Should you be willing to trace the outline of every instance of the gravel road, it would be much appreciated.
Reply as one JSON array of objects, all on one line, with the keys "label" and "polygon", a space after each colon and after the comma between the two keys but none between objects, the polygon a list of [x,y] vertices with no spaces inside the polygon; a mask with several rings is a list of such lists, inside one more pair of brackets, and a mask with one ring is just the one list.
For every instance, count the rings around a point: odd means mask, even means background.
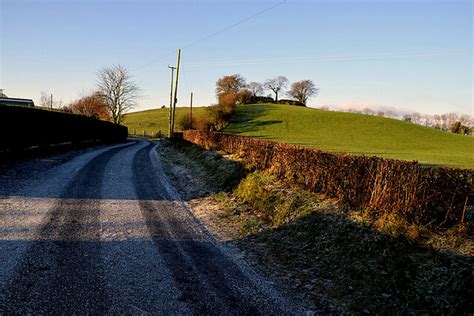
[{"label": "gravel road", "polygon": [[300,314],[304,311],[276,291],[270,282],[257,275],[241,258],[238,253],[218,243],[192,214],[186,203],[182,202],[162,171],[155,143],[142,141],[103,147],[21,162],[7,169],[0,177],[0,314]]}]

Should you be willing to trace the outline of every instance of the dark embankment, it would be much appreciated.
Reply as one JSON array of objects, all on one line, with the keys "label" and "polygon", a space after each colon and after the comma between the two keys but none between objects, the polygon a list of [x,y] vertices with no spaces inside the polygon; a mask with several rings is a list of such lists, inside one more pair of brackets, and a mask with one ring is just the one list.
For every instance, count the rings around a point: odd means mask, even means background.
[{"label": "dark embankment", "polygon": [[0,105],[0,153],[2,156],[11,155],[16,155],[34,150],[39,151],[47,150],[64,146],[118,142],[126,140],[128,133],[127,127],[83,116],[56,111],[28,107]]}]

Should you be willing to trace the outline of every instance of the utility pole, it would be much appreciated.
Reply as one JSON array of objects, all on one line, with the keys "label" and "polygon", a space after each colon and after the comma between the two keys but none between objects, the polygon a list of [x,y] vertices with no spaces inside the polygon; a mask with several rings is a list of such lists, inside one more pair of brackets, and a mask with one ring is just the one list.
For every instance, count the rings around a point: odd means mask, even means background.
[{"label": "utility pole", "polygon": [[170,137],[173,138],[175,119],[175,113],[177,102],[178,85],[179,75],[180,61],[181,49],[178,49],[177,61],[176,72],[175,82],[174,89],[174,97],[172,121],[171,132]]},{"label": "utility pole", "polygon": [[50,108],[53,109],[53,94],[51,94],[50,99]]},{"label": "utility pole", "polygon": [[172,130],[173,112],[173,88],[174,70],[177,68],[169,65],[168,64],[168,68],[171,69],[171,81],[170,92],[170,102],[169,121],[169,136],[171,139],[172,135]]},{"label": "utility pole", "polygon": [[191,92],[190,101],[190,129],[193,129],[192,111],[193,99],[193,92]]}]

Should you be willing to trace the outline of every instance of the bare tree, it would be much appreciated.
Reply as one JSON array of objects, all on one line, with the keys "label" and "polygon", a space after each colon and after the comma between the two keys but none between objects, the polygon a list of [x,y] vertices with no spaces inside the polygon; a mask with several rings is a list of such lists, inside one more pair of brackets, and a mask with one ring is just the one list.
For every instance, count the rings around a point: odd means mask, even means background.
[{"label": "bare tree", "polygon": [[474,127],[474,118],[467,114],[462,114],[459,118],[460,123],[467,126],[471,128]]},{"label": "bare tree", "polygon": [[40,105],[41,107],[45,107],[50,108],[51,106],[51,94],[47,93],[43,91],[41,92],[40,101]]},{"label": "bare tree", "polygon": [[255,82],[251,82],[246,86],[246,90],[247,89],[251,92],[252,96],[259,96],[264,93],[262,92],[264,91],[263,86],[261,83]]},{"label": "bare tree", "polygon": [[399,115],[393,111],[390,110],[385,112],[385,117],[390,118],[397,118]]},{"label": "bare tree", "polygon": [[125,113],[136,106],[137,100],[140,96],[140,90],[137,85],[133,82],[128,70],[123,65],[114,65],[114,66],[102,68],[98,73],[97,89],[99,93],[104,100],[108,111],[114,123],[119,124],[122,122],[123,116]]},{"label": "bare tree", "polygon": [[373,110],[369,107],[365,107],[361,110],[362,114],[370,115],[374,115],[375,111]]},{"label": "bare tree", "polygon": [[266,80],[264,84],[264,87],[269,90],[273,91],[274,94],[275,92],[275,101],[278,101],[278,96],[279,92],[287,86],[289,82],[287,78],[283,76],[278,76],[278,77],[271,79]]},{"label": "bare tree", "polygon": [[408,114],[408,117],[410,117],[410,119],[409,121],[415,124],[421,125],[423,121],[422,115],[421,114],[417,112],[415,112]]},{"label": "bare tree", "polygon": [[301,80],[303,81],[294,82],[291,86],[290,91],[289,89],[288,95],[293,98],[306,105],[307,100],[311,97],[317,94],[319,90],[314,84],[311,80]]},{"label": "bare tree", "polygon": [[61,99],[57,100],[54,99],[51,93],[48,93],[43,91],[41,92],[40,101],[40,106],[42,107],[51,108],[55,108],[57,109],[62,107],[63,106],[63,102]]},{"label": "bare tree", "polygon": [[457,114],[453,112],[447,114],[447,118],[448,122],[447,123],[448,127],[447,130],[450,130],[453,124],[457,122],[459,119],[459,118],[458,114]]},{"label": "bare tree", "polygon": [[440,125],[440,129],[444,131],[447,131],[449,129],[450,125],[449,126],[448,116],[445,114],[441,114],[440,119],[441,124]]}]

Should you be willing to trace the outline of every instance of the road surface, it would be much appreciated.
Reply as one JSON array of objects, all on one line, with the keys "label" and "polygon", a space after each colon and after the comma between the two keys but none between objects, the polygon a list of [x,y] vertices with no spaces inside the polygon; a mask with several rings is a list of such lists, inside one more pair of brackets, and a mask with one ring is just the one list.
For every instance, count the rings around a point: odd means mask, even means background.
[{"label": "road surface", "polygon": [[21,162],[0,174],[0,314],[256,314],[297,314],[301,312],[274,289],[271,283],[258,276],[236,253],[215,241],[173,189],[163,172],[153,142],[131,142]]}]

